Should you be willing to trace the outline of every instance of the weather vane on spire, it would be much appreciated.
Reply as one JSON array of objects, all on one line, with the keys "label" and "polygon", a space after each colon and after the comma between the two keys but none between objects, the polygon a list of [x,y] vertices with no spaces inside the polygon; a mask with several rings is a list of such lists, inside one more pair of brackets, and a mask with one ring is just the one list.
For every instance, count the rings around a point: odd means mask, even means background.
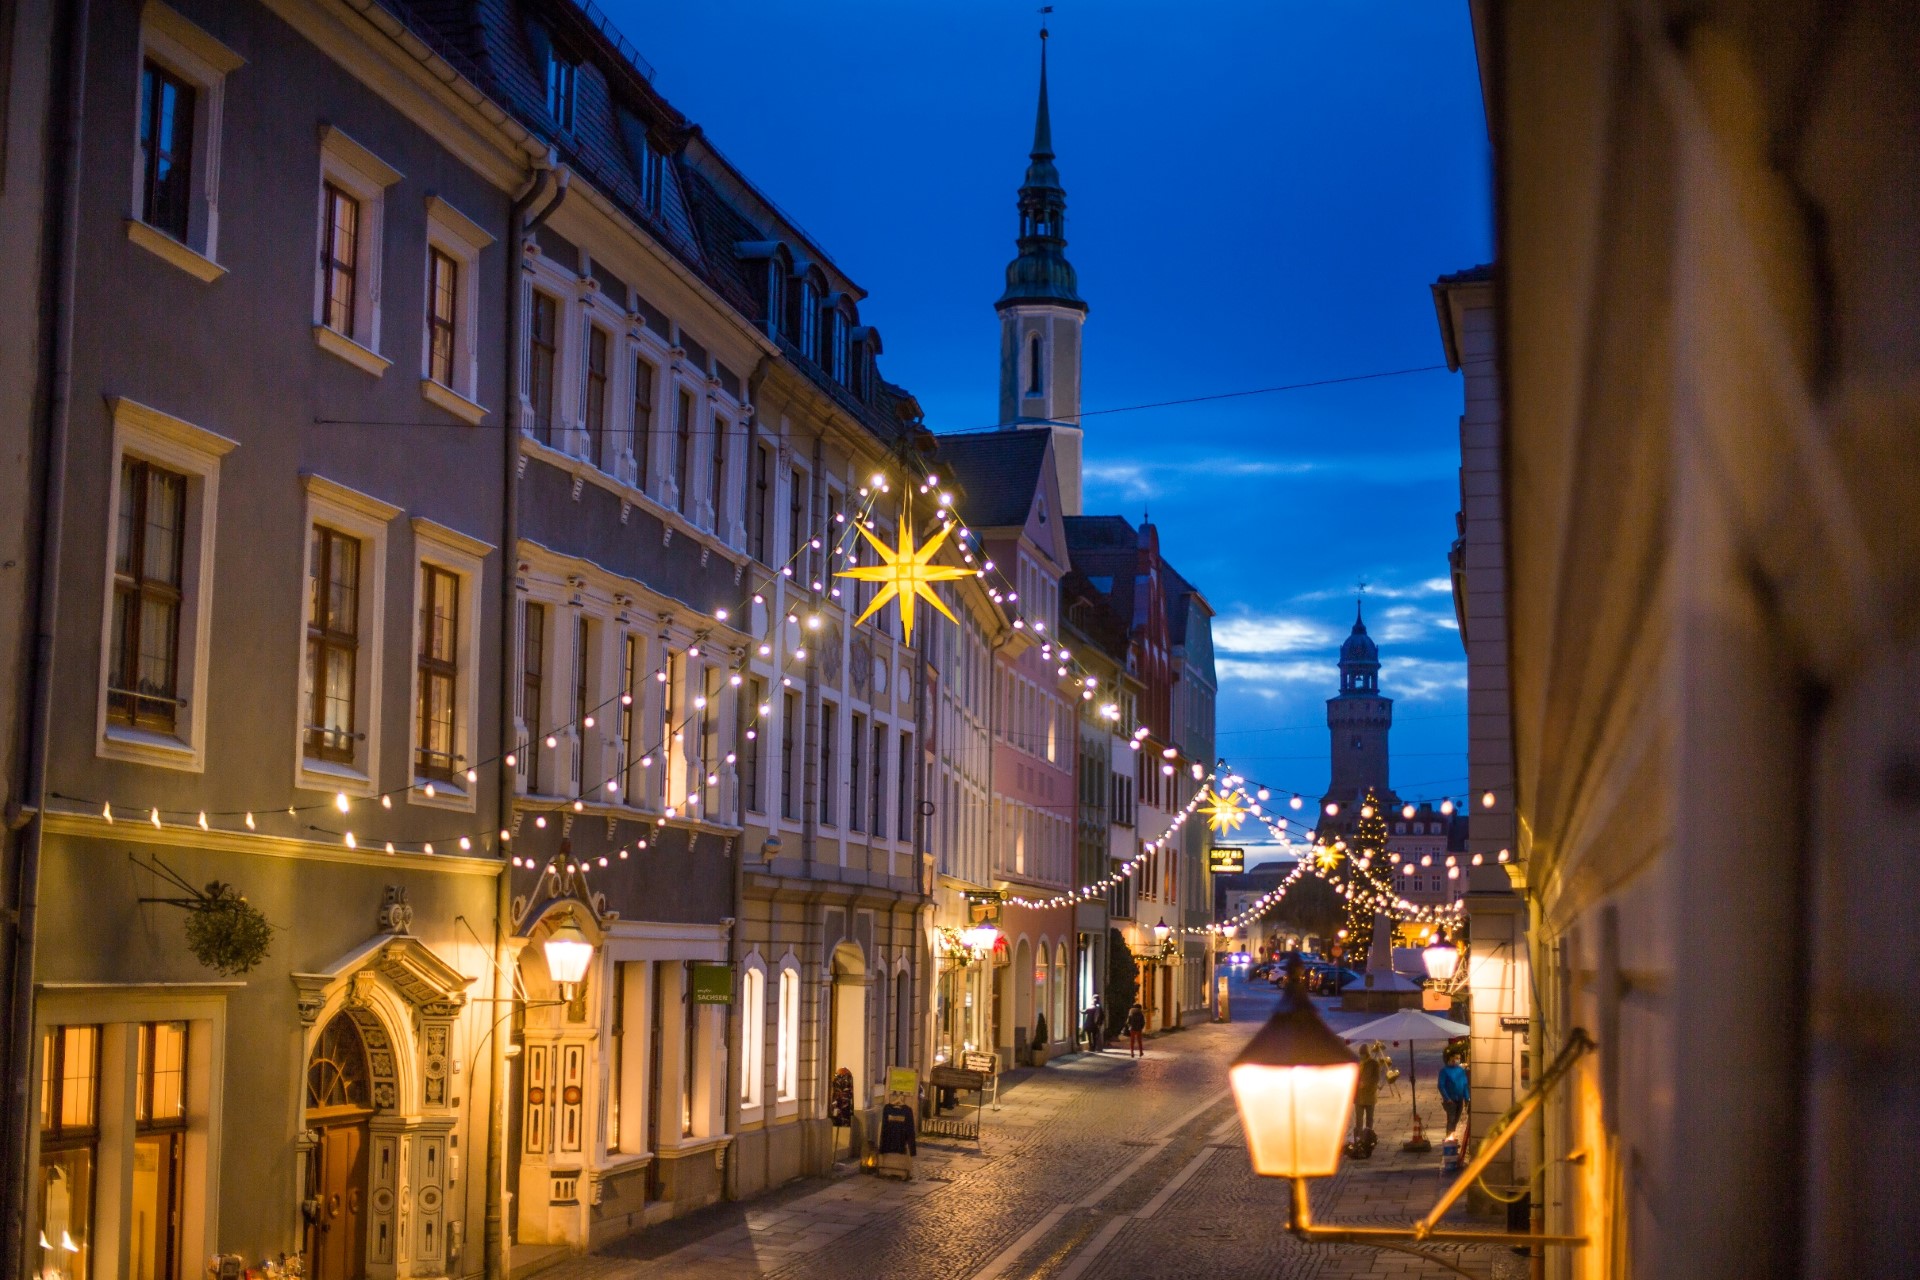
[{"label": "weather vane on spire", "polygon": [[1040,36],[1044,41],[1049,36],[1047,15],[1050,15],[1053,11],[1053,6],[1047,5],[1041,7],[1038,11],[1042,18],[1042,25],[1040,31]]}]

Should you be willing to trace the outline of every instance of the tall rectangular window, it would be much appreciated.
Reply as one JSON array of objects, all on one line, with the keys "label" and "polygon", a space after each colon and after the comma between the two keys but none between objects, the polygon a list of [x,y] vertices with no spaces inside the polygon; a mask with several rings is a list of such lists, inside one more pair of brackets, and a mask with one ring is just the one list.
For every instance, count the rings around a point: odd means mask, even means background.
[{"label": "tall rectangular window", "polygon": [[551,443],[554,417],[558,351],[558,303],[552,296],[537,291],[533,294],[530,339],[529,381],[528,392],[535,437],[543,443]]},{"label": "tall rectangular window", "polygon": [[661,705],[660,740],[660,761],[664,806],[678,810],[684,806],[686,787],[685,776],[676,776],[676,767],[684,771],[684,732],[679,723],[685,662],[683,655],[668,652],[663,663],[664,682]]},{"label": "tall rectangular window", "polygon": [[417,772],[423,777],[451,781],[456,764],[455,729],[459,579],[454,573],[431,564],[422,564],[421,587],[420,648],[418,663],[418,701]]},{"label": "tall rectangular window", "polygon": [[713,419],[713,444],[709,477],[709,494],[714,533],[721,534],[725,528],[725,476],[727,461],[727,441],[729,424],[717,417]]},{"label": "tall rectangular window", "polygon": [[800,554],[807,538],[805,516],[807,489],[807,474],[795,468],[790,475],[789,511],[787,551],[790,574],[803,571],[805,561]]},{"label": "tall rectangular window", "polygon": [[329,328],[349,338],[361,337],[355,332],[356,296],[360,248],[361,206],[359,201],[340,187],[330,182],[324,185],[325,229],[322,246],[323,322]]},{"label": "tall rectangular window", "polygon": [[751,518],[749,551],[753,558],[763,564],[769,564],[769,547],[770,527],[774,514],[772,508],[772,483],[771,479],[772,451],[763,445],[755,450],[750,514]]},{"label": "tall rectangular window", "polygon": [[637,740],[639,721],[639,707],[642,694],[641,680],[642,644],[640,637],[628,633],[623,646],[620,727],[623,754],[621,783],[625,789],[626,803],[641,804],[637,763],[642,753],[642,746]]},{"label": "tall rectangular window", "polygon": [[766,693],[765,682],[758,677],[748,678],[745,689],[748,702],[745,713],[747,724],[744,740],[741,744],[741,759],[740,776],[745,806],[751,812],[762,812],[760,738],[765,721],[760,712]]},{"label": "tall rectangular window", "polygon": [[609,965],[611,972],[611,1016],[609,1032],[609,1072],[604,1141],[608,1152],[619,1152],[624,1150],[621,1138],[621,1115],[625,1104],[626,1016],[629,962],[614,962]]},{"label": "tall rectangular window", "polygon": [[180,1021],[138,1024],[136,1111],[132,1184],[133,1262],[130,1273],[139,1280],[171,1280],[180,1274],[179,1262],[186,1126],[186,1024]]},{"label": "tall rectangular window", "polygon": [[427,315],[428,375],[432,380],[451,389],[455,386],[455,350],[459,311],[459,261],[438,248],[429,248],[429,303]]},{"label": "tall rectangular window", "polygon": [[860,831],[865,829],[865,762],[867,724],[864,716],[854,712],[850,722],[849,782],[848,825],[851,830]]},{"label": "tall rectangular window", "polygon": [[654,366],[645,359],[636,357],[634,365],[634,378],[631,445],[637,466],[636,485],[643,490],[647,488],[651,477],[651,448],[656,372]]},{"label": "tall rectangular window", "polygon": [[108,712],[112,722],[173,732],[179,712],[179,636],[181,620],[187,477],[140,460],[125,457],[122,461],[115,564],[114,623],[109,671]]},{"label": "tall rectangular window", "polygon": [[798,695],[790,689],[783,697],[782,715],[781,778],[782,816],[790,820],[799,820],[798,791],[796,775],[797,762],[796,741],[798,735],[799,703]]},{"label": "tall rectangular window", "polygon": [[703,816],[712,821],[719,821],[723,816],[730,820],[732,815],[716,815],[720,794],[718,779],[721,761],[720,728],[721,691],[724,677],[719,666],[708,666],[704,668],[700,729],[700,761]]},{"label": "tall rectangular window", "polygon": [[354,760],[356,737],[355,714],[362,544],[359,540],[322,525],[313,526],[310,616],[308,632],[308,679],[310,698],[306,735],[307,755],[317,759],[349,763]]},{"label": "tall rectangular window", "polygon": [[577,64],[549,48],[546,70],[546,106],[550,116],[561,131],[571,131],[574,123],[575,99],[577,80]]},{"label": "tall rectangular window", "polygon": [[587,754],[587,717],[591,708],[589,697],[590,622],[585,616],[575,618],[573,653],[573,670],[572,725],[577,748],[574,754],[573,777],[576,795],[583,795],[599,786],[603,779],[591,776],[585,765]]},{"label": "tall rectangular window", "polygon": [[589,326],[587,358],[585,422],[589,437],[590,460],[603,470],[607,468],[609,458],[607,436],[607,402],[609,335],[597,326]]},{"label": "tall rectangular window", "polygon": [[50,1027],[43,1038],[40,1101],[40,1149],[37,1175],[39,1231],[28,1239],[38,1252],[43,1271],[76,1280],[86,1280],[91,1274],[92,1215],[99,1134],[98,1107],[100,1027],[92,1025]]},{"label": "tall rectangular window", "polygon": [[817,801],[818,821],[823,825],[836,825],[837,776],[835,772],[835,709],[834,704],[822,701],[820,711],[819,777]]},{"label": "tall rectangular window", "polygon": [[143,66],[140,123],[141,221],[184,242],[188,239],[191,203],[192,150],[195,122],[196,88],[149,60]]},{"label": "tall rectangular window", "polygon": [[912,765],[912,735],[903,731],[900,735],[898,746],[898,765],[896,789],[897,838],[905,841],[913,839],[912,814],[910,808],[910,800],[914,791]]},{"label": "tall rectangular window", "polygon": [[870,809],[868,830],[876,836],[884,836],[886,761],[885,751],[888,732],[885,726],[875,723],[872,728],[872,739],[870,757],[869,805]]},{"label": "tall rectangular window", "polygon": [[677,491],[678,509],[682,515],[688,514],[692,498],[692,440],[694,405],[693,396],[682,389],[676,396],[676,415],[674,453],[674,474]]},{"label": "tall rectangular window", "polygon": [[783,968],[779,975],[776,1027],[776,1098],[783,1102],[795,1101],[798,1091],[800,987],[799,974],[793,969]]},{"label": "tall rectangular window", "polygon": [[763,1104],[762,1084],[764,1071],[766,1018],[765,1001],[765,973],[758,968],[747,968],[741,974],[741,1060],[739,1069],[740,1101],[743,1108],[757,1108]]},{"label": "tall rectangular window", "polygon": [[545,664],[546,605],[529,601],[525,606],[521,680],[522,716],[528,737],[523,750],[528,793],[539,793],[542,789],[541,759],[544,748],[544,713],[543,708]]}]

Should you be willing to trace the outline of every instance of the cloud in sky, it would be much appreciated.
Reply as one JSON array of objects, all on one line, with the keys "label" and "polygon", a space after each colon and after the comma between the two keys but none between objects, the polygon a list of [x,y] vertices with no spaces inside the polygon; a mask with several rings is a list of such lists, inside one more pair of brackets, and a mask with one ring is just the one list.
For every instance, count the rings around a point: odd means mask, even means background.
[{"label": "cloud in sky", "polygon": [[[1366,589],[1366,598],[1413,599],[1452,594],[1452,583],[1448,577],[1438,576],[1401,584],[1369,582]],[[1312,601],[1336,599],[1351,599],[1355,593],[1353,586],[1345,585],[1339,587],[1317,590],[1299,594],[1293,597],[1297,601]]]},{"label": "cloud in sky", "polygon": [[[1089,492],[1127,500],[1140,500],[1184,491],[1200,485],[1218,486],[1224,481],[1309,477],[1353,483],[1391,484],[1428,481],[1446,475],[1458,466],[1457,456],[1437,454],[1404,454],[1387,463],[1373,456],[1263,459],[1237,455],[1195,456],[1182,444],[1176,456],[1118,462],[1086,461],[1082,471]],[[1155,452],[1151,444],[1134,449],[1135,460]]]},{"label": "cloud in sky", "polygon": [[1213,639],[1217,651],[1238,654],[1269,654],[1327,650],[1339,643],[1340,633],[1330,625],[1311,619],[1271,615],[1242,614],[1218,619],[1213,623]]},{"label": "cloud in sky", "polygon": [[1399,700],[1407,702],[1435,701],[1455,695],[1465,690],[1467,679],[1465,659],[1447,661],[1413,657],[1383,658],[1381,680],[1383,691],[1390,688]]}]

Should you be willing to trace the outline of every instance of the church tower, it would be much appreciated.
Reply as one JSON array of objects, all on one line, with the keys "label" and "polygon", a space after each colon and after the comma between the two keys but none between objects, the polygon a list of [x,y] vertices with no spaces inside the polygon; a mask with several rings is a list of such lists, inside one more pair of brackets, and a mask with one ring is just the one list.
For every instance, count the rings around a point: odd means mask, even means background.
[{"label": "church tower", "polygon": [[1018,198],[1019,219],[1018,254],[1006,269],[1006,288],[995,305],[1001,319],[1000,418],[1003,429],[1044,428],[1052,429],[1064,515],[1082,513],[1082,433],[1080,425],[1081,332],[1088,306],[1077,294],[1077,276],[1065,255],[1065,195],[1053,157],[1047,85],[1046,31],[1043,27],[1037,116],[1030,162]]},{"label": "church tower", "polygon": [[1383,804],[1391,803],[1388,739],[1392,721],[1392,700],[1379,694],[1379,659],[1377,646],[1369,636],[1358,604],[1355,623],[1339,654],[1340,692],[1326,702],[1331,741],[1331,781],[1322,805],[1323,825],[1326,801],[1339,803],[1342,812],[1334,824],[1345,828],[1370,786]]}]

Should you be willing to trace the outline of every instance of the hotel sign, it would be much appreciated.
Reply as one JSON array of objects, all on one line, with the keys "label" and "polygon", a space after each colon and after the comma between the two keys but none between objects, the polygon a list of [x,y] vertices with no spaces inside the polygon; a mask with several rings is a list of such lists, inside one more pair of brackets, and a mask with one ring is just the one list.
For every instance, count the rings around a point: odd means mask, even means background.
[{"label": "hotel sign", "polygon": [[1245,851],[1243,847],[1213,846],[1209,851],[1209,872],[1216,874],[1239,873],[1245,870]]}]

